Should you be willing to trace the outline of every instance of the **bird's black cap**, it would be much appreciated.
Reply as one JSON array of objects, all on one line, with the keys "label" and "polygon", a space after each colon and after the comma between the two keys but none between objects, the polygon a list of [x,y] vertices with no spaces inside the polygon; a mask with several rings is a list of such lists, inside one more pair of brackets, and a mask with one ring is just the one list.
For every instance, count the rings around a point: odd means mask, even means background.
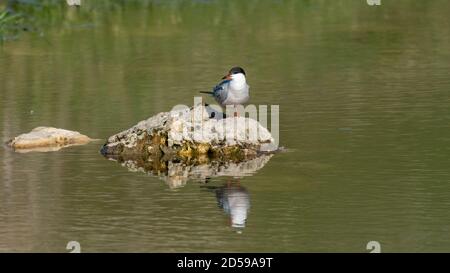
[{"label": "bird's black cap", "polygon": [[234,67],[230,69],[229,74],[236,74],[241,73],[245,75],[246,75],[246,74],[243,68],[239,67]]}]

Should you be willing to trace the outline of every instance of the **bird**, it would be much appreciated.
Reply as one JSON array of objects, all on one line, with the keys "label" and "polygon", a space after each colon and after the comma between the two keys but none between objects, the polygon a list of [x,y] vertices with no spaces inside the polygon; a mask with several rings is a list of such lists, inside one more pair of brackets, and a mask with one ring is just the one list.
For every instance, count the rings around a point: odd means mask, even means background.
[{"label": "bird", "polygon": [[212,91],[201,91],[201,93],[211,94],[215,99],[222,107],[226,107],[227,105],[231,105],[235,107],[238,105],[241,105],[247,103],[250,97],[249,94],[249,86],[246,81],[246,74],[243,68],[239,67],[234,67],[229,70],[228,74],[224,76],[219,84],[214,87]]}]

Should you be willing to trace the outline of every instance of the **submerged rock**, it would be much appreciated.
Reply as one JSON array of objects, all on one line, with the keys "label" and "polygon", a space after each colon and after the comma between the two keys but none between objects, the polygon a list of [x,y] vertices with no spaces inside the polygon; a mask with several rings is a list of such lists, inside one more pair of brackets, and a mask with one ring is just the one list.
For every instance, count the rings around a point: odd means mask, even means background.
[{"label": "submerged rock", "polygon": [[79,145],[88,143],[92,140],[90,138],[75,131],[70,131],[68,130],[50,127],[37,127],[28,133],[22,134],[7,142],[8,145],[18,152],[41,151],[41,152],[54,151],[58,150],[64,147],[75,145]]},{"label": "submerged rock", "polygon": [[273,152],[277,149],[275,142],[269,131],[255,120],[243,117],[234,117],[222,119],[217,117],[211,118],[211,109],[200,105],[190,109],[186,108],[178,111],[163,112],[140,122],[131,128],[110,137],[101,149],[101,153],[108,157],[125,160],[138,157],[144,158],[153,157],[171,159],[177,158],[185,161],[194,158],[199,159],[204,158],[222,160],[236,160],[241,161],[257,157],[261,153]]}]

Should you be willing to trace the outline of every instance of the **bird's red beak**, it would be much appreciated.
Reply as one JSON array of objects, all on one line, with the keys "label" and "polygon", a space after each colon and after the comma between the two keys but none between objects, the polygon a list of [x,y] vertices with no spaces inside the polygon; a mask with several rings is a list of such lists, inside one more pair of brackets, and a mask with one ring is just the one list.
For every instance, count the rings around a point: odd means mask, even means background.
[{"label": "bird's red beak", "polygon": [[227,74],[227,75],[222,78],[222,79],[231,80],[232,78],[231,79],[231,74]]}]

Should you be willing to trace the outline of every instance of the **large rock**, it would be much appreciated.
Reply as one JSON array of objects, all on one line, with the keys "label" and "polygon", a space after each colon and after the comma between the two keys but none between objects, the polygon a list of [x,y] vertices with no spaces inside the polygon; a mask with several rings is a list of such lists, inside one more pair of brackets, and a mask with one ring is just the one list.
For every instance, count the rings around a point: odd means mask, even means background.
[{"label": "large rock", "polygon": [[37,151],[55,151],[68,146],[85,144],[91,141],[90,138],[75,131],[71,131],[57,128],[49,127],[37,127],[28,133],[22,134],[10,140],[7,144],[12,147],[16,151],[20,152]]},{"label": "large rock", "polygon": [[178,158],[185,161],[203,157],[214,159],[227,160],[231,159],[240,161],[257,157],[261,153],[273,152],[277,148],[270,132],[255,120],[243,117],[217,118],[222,115],[210,119],[212,110],[207,107],[199,105],[193,108],[161,113],[140,122],[131,128],[110,137],[101,149],[101,153],[107,157],[127,159],[139,157]]}]

